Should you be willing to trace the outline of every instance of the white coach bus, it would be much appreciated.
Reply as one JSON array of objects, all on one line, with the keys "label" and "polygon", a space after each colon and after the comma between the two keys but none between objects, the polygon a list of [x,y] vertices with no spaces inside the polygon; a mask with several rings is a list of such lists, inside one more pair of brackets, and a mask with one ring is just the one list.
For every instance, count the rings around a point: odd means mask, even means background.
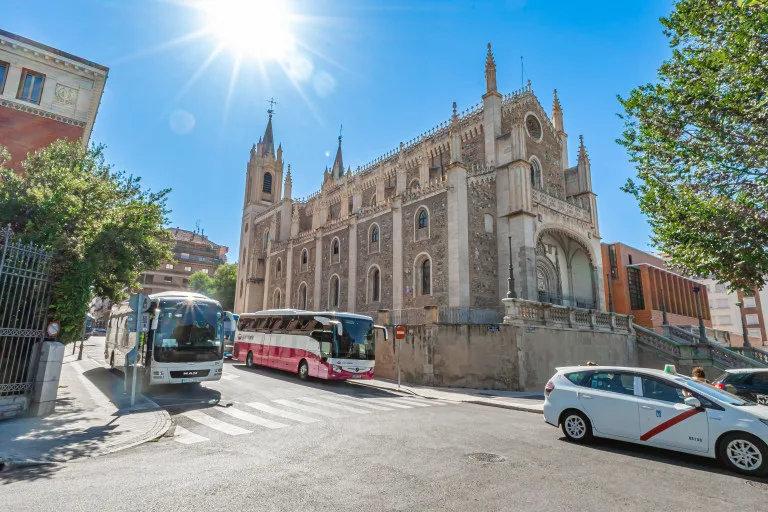
[{"label": "white coach bus", "polygon": [[245,362],[247,366],[260,365],[295,372],[303,380],[312,377],[337,380],[352,379],[370,379],[374,377],[375,355],[375,329],[382,330],[385,341],[388,337],[386,327],[375,326],[371,317],[348,313],[328,312],[313,312],[297,310],[268,310],[240,315],[233,352],[233,359]]},{"label": "white coach bus", "polygon": [[[140,336],[138,365],[144,388],[157,384],[198,383],[204,381],[221,380],[223,365],[223,350],[222,307],[217,301],[198,293],[179,291],[170,291],[150,295],[150,331]],[[127,320],[131,310],[126,302],[113,306],[108,323],[104,356],[110,367],[124,370],[127,353],[136,346],[136,332],[128,332]]]}]

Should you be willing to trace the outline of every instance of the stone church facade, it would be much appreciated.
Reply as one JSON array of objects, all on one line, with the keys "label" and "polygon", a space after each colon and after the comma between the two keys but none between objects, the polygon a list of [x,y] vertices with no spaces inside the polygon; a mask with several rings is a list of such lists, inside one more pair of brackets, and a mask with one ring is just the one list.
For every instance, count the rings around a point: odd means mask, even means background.
[{"label": "stone church facade", "polygon": [[252,147],[247,168],[235,308],[237,313],[276,308],[347,311],[365,313],[426,307],[499,308],[512,287],[514,297],[604,310],[603,283],[596,198],[592,191],[590,162],[582,139],[576,166],[569,166],[562,108],[555,92],[551,115],[545,111],[530,85],[503,96],[497,91],[495,62],[489,44],[485,65],[486,90],[481,102],[463,112],[457,112],[455,102],[450,119],[353,172],[343,164],[341,137],[333,167],[325,171],[322,188],[307,198],[293,199],[290,166],[285,167],[282,146],[275,147],[271,110],[264,137]]}]

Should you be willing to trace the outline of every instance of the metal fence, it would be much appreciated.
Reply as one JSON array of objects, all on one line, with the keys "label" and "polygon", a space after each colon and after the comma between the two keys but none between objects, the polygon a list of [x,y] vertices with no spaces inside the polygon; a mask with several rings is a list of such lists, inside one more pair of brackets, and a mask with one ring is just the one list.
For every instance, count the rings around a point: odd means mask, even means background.
[{"label": "metal fence", "polygon": [[30,395],[33,391],[35,372],[42,342],[44,338],[50,294],[53,254],[32,244],[23,244],[14,240],[10,227],[0,230],[0,398],[9,396]]},{"label": "metal fence", "polygon": [[460,307],[446,307],[438,309],[438,323],[455,325],[460,324],[498,324],[503,323],[505,313],[502,308],[494,309],[484,309]]}]

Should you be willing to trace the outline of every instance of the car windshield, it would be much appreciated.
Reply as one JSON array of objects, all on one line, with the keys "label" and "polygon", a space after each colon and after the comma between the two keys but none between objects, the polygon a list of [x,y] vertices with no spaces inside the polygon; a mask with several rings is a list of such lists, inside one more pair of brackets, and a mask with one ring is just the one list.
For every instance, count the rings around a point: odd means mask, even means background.
[{"label": "car windshield", "polygon": [[372,320],[364,319],[342,317],[336,319],[341,321],[343,328],[343,335],[336,335],[337,353],[333,355],[338,358],[349,359],[374,359],[375,355],[374,338],[374,329]]},{"label": "car windshield", "polygon": [[698,391],[727,404],[737,406],[754,405],[754,403],[732,394],[726,391],[717,388],[709,384],[691,379],[686,379],[685,384],[689,387],[696,391]]},{"label": "car windshield", "polygon": [[222,309],[216,304],[185,301],[162,301],[157,313],[158,317],[158,326],[153,339],[154,356],[155,360],[163,362],[179,362],[212,361],[223,358],[220,336]]}]

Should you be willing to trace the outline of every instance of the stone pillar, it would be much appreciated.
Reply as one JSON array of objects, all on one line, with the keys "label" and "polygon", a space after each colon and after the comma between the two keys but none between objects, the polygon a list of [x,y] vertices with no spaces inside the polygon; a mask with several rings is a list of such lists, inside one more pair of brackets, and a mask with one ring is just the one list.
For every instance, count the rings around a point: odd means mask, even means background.
[{"label": "stone pillar", "polygon": [[285,305],[286,308],[290,308],[292,303],[291,301],[292,297],[293,273],[292,269],[293,265],[293,242],[289,242],[287,249],[286,256],[286,264],[284,270],[286,276]]},{"label": "stone pillar", "polygon": [[322,262],[323,240],[322,231],[319,231],[316,236],[315,264],[314,287],[314,305],[313,309],[316,311],[321,311],[324,309],[321,305],[322,270]]},{"label": "stone pillar", "polygon": [[57,342],[43,342],[37,368],[34,385],[34,389],[29,410],[30,415],[41,416],[51,414],[54,410],[64,354],[64,344]]},{"label": "stone pillar", "polygon": [[401,162],[396,168],[396,195],[400,195],[405,193],[407,185],[406,182],[406,171],[404,166]]},{"label": "stone pillar", "polygon": [[348,293],[347,308],[349,312],[356,312],[356,295],[358,282],[357,277],[357,258],[358,248],[357,225],[357,217],[352,217],[349,222],[348,240],[349,250],[348,275]]},{"label": "stone pillar", "polygon": [[396,198],[393,204],[392,210],[393,226],[392,240],[393,256],[393,309],[398,310],[402,309],[403,303],[403,235],[402,208],[402,204],[400,199]]},{"label": "stone pillar", "polygon": [[450,235],[448,239],[448,295],[450,307],[466,307],[470,306],[469,275],[468,220],[468,201],[467,192],[466,169],[461,163],[452,163],[447,170],[448,186],[447,209],[447,231]]},{"label": "stone pillar", "polygon": [[502,101],[501,95],[495,91],[487,92],[483,97],[483,127],[485,139],[485,147],[486,165],[494,166],[498,163],[496,145],[497,137],[501,135]]},{"label": "stone pillar", "polygon": [[419,181],[422,188],[427,188],[429,181],[429,156],[427,151],[423,151],[425,152],[419,157]]}]

